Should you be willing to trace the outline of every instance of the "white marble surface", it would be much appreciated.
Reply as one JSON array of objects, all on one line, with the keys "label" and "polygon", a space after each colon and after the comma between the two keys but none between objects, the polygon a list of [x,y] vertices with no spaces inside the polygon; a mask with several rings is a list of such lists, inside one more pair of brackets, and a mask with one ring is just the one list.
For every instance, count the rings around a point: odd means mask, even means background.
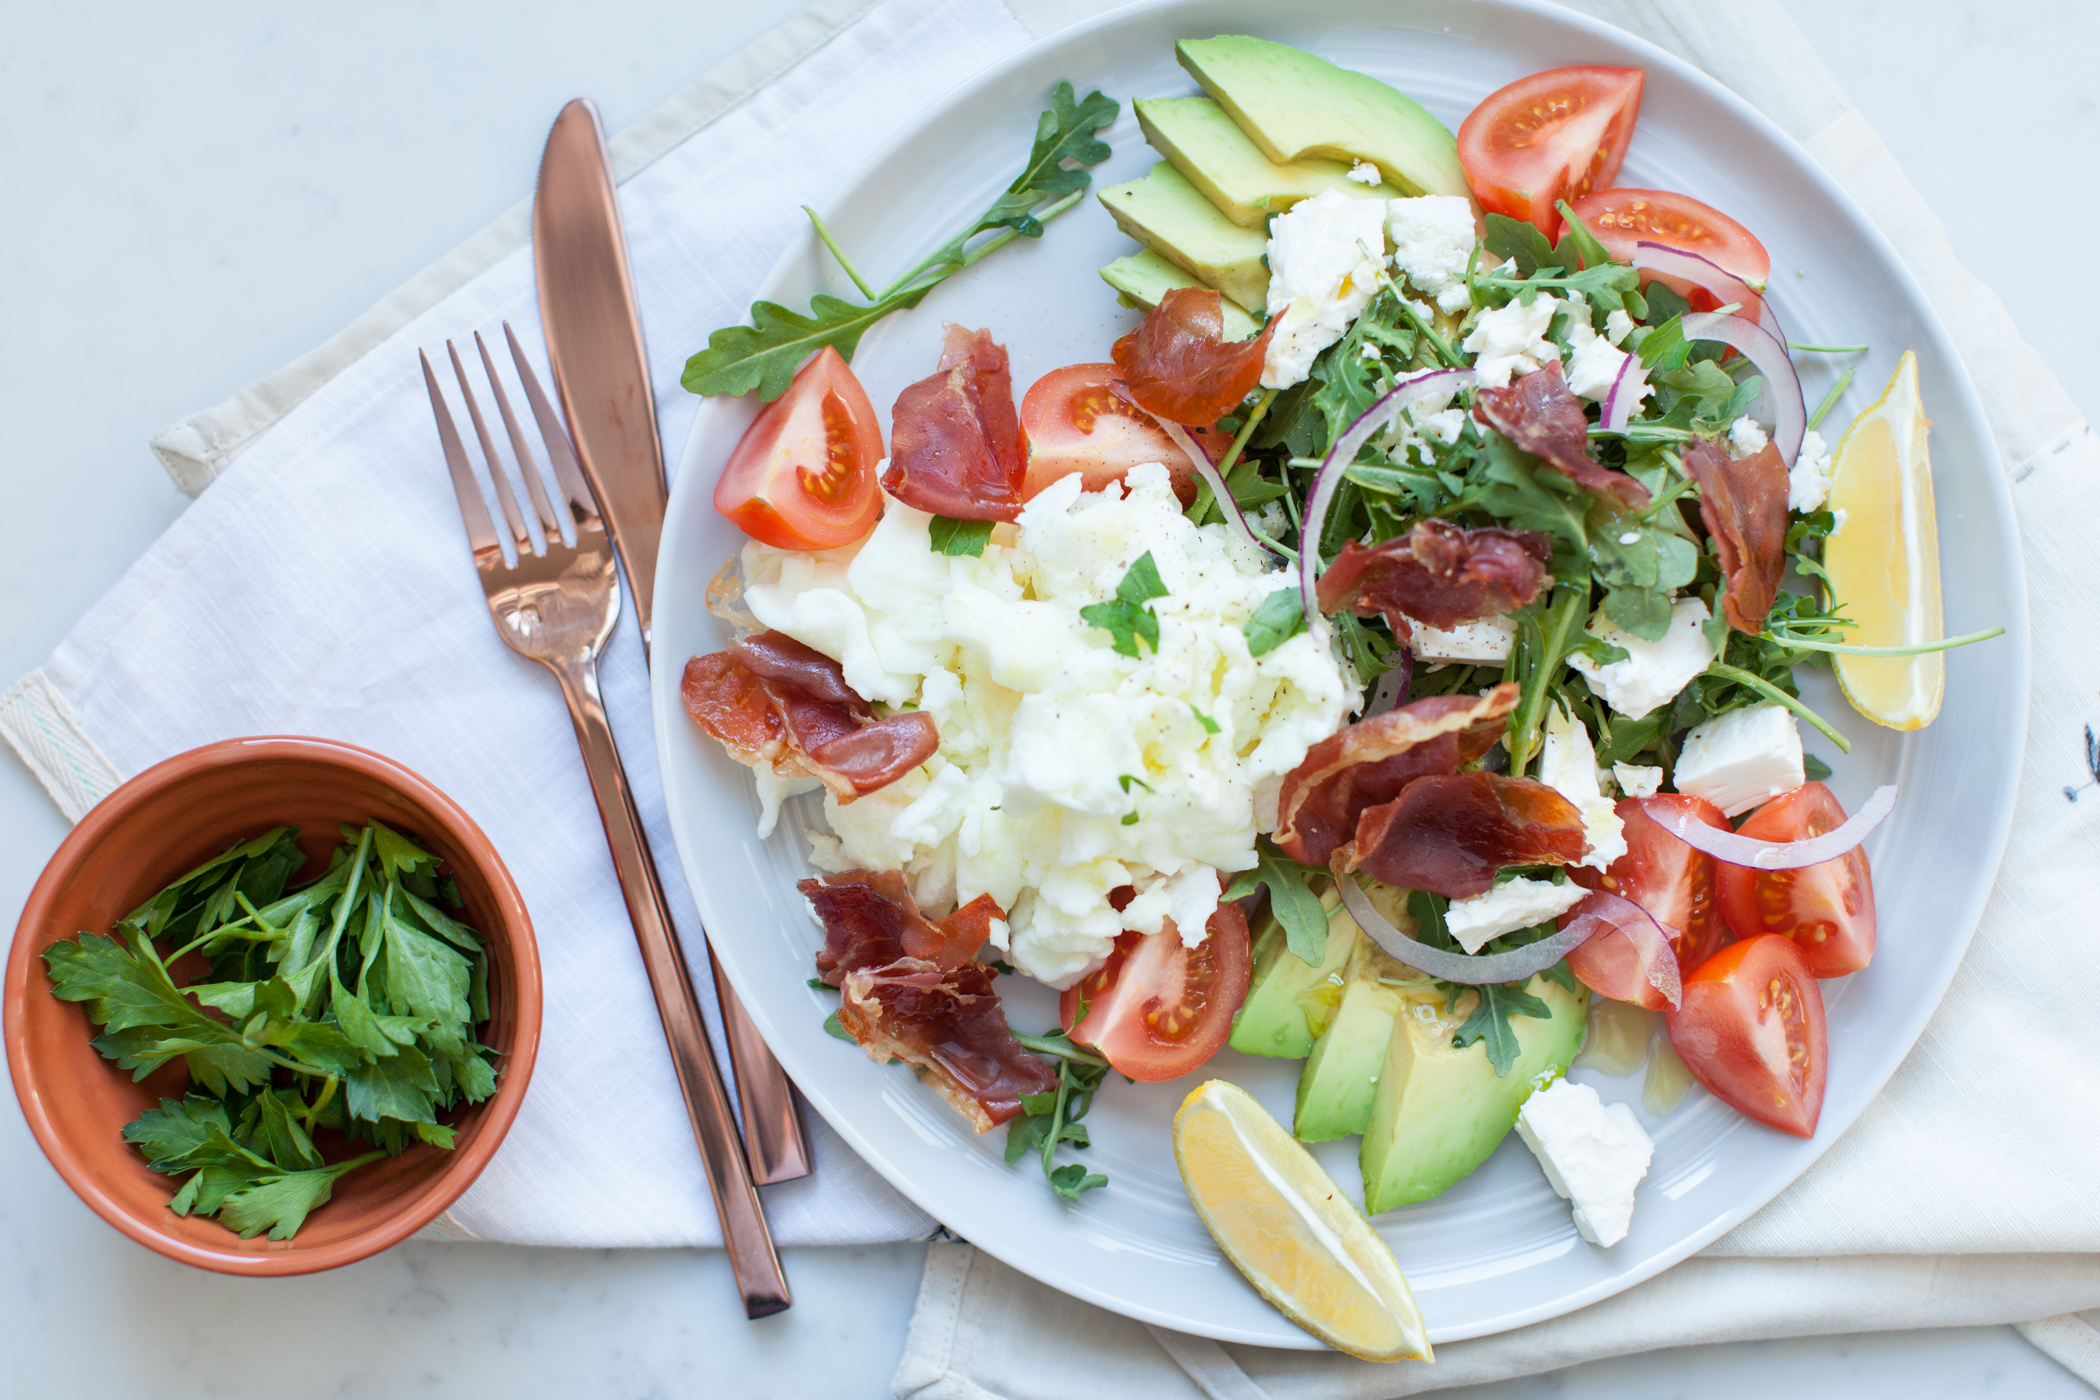
[{"label": "white marble surface", "polygon": [[[568,96],[591,94],[617,129],[791,12],[797,0],[661,0],[453,5],[369,0],[354,11],[227,0],[207,8],[121,3],[24,8],[0,36],[0,311],[0,469],[17,527],[0,560],[0,683],[35,664],[185,505],[145,446],[151,433],[305,352],[529,190],[546,123]],[[36,1149],[10,1099],[0,1123],[0,1350],[25,1393],[243,1397],[291,1393],[618,1396],[875,1396],[885,1393],[917,1286],[919,1249],[802,1250],[788,1257],[799,1306],[777,1319],[744,1323],[719,1255],[556,1251],[411,1243],[367,1263],[311,1279],[248,1283],[195,1272],[153,1256],[110,1231],[68,1192]],[[2100,197],[2082,174],[2100,165],[2100,117],[2087,59],[2100,39],[2100,8],[2046,0],[1787,0],[1798,21],[1947,223],[1958,253],[1996,289],[2089,415],[2100,416],[2100,348],[2060,278],[2046,229],[2093,227]],[[1783,1390],[1797,1396],[2091,1395],[2004,1327],[1681,1349],[1461,1393],[1472,1398],[1611,1395],[1626,1400]],[[9,925],[65,826],[24,769],[0,758],[0,914]],[[223,1343],[228,1318],[246,1321],[239,1350]],[[2047,191],[2047,212],[2027,209],[2025,191]]]}]

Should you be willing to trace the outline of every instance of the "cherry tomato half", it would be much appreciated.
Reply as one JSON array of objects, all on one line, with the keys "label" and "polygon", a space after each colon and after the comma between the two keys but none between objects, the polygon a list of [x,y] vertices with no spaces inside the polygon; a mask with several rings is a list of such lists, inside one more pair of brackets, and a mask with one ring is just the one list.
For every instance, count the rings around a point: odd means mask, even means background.
[{"label": "cherry tomato half", "polygon": [[[1618,261],[1631,262],[1642,240],[1659,243],[1701,256],[1752,287],[1763,288],[1770,274],[1770,255],[1746,227],[1708,205],[1684,195],[1667,191],[1619,188],[1601,191],[1570,202],[1576,216]],[[1659,281],[1687,299],[1695,310],[1713,310],[1723,304],[1711,291],[1679,276],[1643,270],[1641,282]],[[1739,314],[1756,321],[1762,304],[1754,295]]]},{"label": "cherry tomato half", "polygon": [[805,550],[833,548],[857,541],[872,529],[883,509],[875,470],[884,455],[880,424],[869,398],[837,351],[827,346],[803,365],[784,394],[763,409],[731,453],[713,494],[715,508],[754,539],[779,548]]},{"label": "cherry tomato half", "polygon": [[[1800,947],[1809,969],[1818,978],[1840,977],[1868,966],[1876,944],[1877,921],[1868,858],[1858,847],[1836,859],[1800,869],[1761,871],[1721,863],[1715,882],[1721,916],[1739,938],[1771,933],[1789,937]],[[1843,823],[1847,816],[1833,794],[1821,782],[1810,782],[1763,805],[1744,822],[1739,834],[1769,841],[1802,840],[1827,833]]]},{"label": "cherry tomato half", "polygon": [[1471,189],[1484,210],[1534,224],[1550,239],[1558,238],[1563,222],[1555,203],[1611,186],[1623,161],[1639,110],[1645,74],[1639,69],[1590,65],[1552,69],[1518,80],[1490,95],[1464,120],[1457,137],[1458,153]]},{"label": "cherry tomato half", "polygon": [[1111,362],[1076,364],[1054,370],[1037,380],[1023,396],[1021,426],[1029,461],[1022,494],[1028,500],[1054,481],[1079,472],[1087,491],[1097,491],[1112,481],[1120,481],[1131,467],[1150,461],[1166,464],[1178,494],[1184,501],[1194,500],[1194,465],[1148,415],[1117,396],[1109,386],[1118,371]]},{"label": "cherry tomato half", "polygon": [[[1729,928],[1720,918],[1716,900],[1717,861],[1671,834],[1646,814],[1639,799],[1628,798],[1615,805],[1629,849],[1601,874],[1582,867],[1570,868],[1571,879],[1589,888],[1603,888],[1641,905],[1655,919],[1679,932],[1672,944],[1681,972],[1688,973],[1732,940]],[[1678,794],[1662,794],[1647,800],[1667,803],[1673,810],[1690,812],[1697,820],[1722,831],[1731,829],[1722,812],[1701,798]]]},{"label": "cherry tomato half", "polygon": [[1721,1099],[1751,1118],[1800,1137],[1813,1136],[1824,1096],[1828,1055],[1827,1028],[1819,985],[1792,939],[1764,934],[1728,946],[1684,979],[1683,1004],[1665,1015],[1670,1041],[1694,1078]]},{"label": "cherry tomato half", "polygon": [[1140,1082],[1164,1081],[1189,1073],[1205,1062],[1223,1045],[1248,989],[1251,970],[1250,940],[1245,916],[1236,903],[1222,902],[1208,924],[1208,937],[1194,949],[1186,948],[1170,919],[1157,935],[1123,934],[1104,966],[1061,994],[1060,1016],[1073,1041],[1096,1048],[1120,1073]]}]

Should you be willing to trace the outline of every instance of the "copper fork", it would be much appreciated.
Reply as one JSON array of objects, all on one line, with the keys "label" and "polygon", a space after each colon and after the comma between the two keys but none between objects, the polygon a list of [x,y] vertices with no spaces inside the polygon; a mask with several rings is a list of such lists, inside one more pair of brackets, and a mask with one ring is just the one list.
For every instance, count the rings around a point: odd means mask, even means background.
[{"label": "copper fork", "polygon": [[519,504],[455,345],[445,346],[489,471],[511,548],[505,550],[427,354],[419,357],[471,550],[496,629],[511,649],[546,666],[556,675],[570,712],[701,1154],[732,1266],[749,1318],[785,1311],[792,1301],[735,1126],[729,1100],[602,701],[596,664],[619,616],[620,592],[613,547],[557,414],[507,323],[509,349],[566,507],[566,533],[483,339],[474,335],[484,369],[540,529],[533,531]]}]

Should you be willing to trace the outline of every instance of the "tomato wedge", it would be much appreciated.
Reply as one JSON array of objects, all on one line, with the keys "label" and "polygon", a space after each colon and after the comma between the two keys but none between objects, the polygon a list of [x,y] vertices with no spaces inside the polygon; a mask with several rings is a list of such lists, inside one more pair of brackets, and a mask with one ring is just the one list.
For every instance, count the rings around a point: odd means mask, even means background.
[{"label": "tomato wedge", "polygon": [[1208,1060],[1226,1041],[1233,1018],[1245,999],[1251,972],[1250,940],[1245,916],[1237,904],[1222,901],[1208,924],[1208,938],[1194,949],[1187,949],[1170,919],[1157,935],[1123,934],[1104,966],[1061,994],[1060,1017],[1072,1040],[1098,1050],[1118,1072],[1141,1082],[1159,1082],[1187,1074]]},{"label": "tomato wedge", "polygon": [[1799,1137],[1813,1136],[1825,1089],[1828,1053],[1825,1013],[1819,985],[1792,939],[1763,934],[1728,946],[1684,979],[1682,1006],[1665,1014],[1669,1039],[1693,1077],[1718,1097],[1751,1118]]},{"label": "tomato wedge", "polygon": [[[1576,866],[1569,873],[1577,884],[1611,891],[1641,906],[1656,920],[1678,931],[1671,943],[1681,971],[1696,968],[1733,939],[1729,928],[1720,918],[1715,896],[1718,861],[1674,836],[1646,814],[1640,800],[1628,798],[1615,805],[1629,849],[1602,873]],[[1719,830],[1732,829],[1723,814],[1708,801],[1687,795],[1663,794],[1648,801],[1660,801]]]},{"label": "tomato wedge", "polygon": [[[1031,385],[1023,399],[1020,422],[1029,462],[1022,492],[1024,501],[1067,474],[1080,473],[1086,491],[1098,491],[1112,481],[1120,481],[1132,466],[1154,461],[1167,466],[1177,494],[1185,503],[1194,500],[1194,464],[1146,414],[1114,393],[1109,383],[1120,375],[1114,363],[1075,364],[1051,371]],[[1190,433],[1207,451],[1213,449],[1211,430],[1197,429]]]},{"label": "tomato wedge", "polygon": [[[1631,262],[1641,241],[1655,242],[1703,257],[1753,287],[1764,288],[1770,273],[1770,256],[1756,236],[1727,215],[1691,197],[1668,191],[1621,188],[1590,194],[1570,202],[1575,215],[1618,261]],[[1679,276],[1643,270],[1641,282],[1659,281],[1689,300],[1695,310],[1712,310],[1723,304],[1711,291]],[[1761,304],[1754,297],[1739,314],[1755,321]]]},{"label": "tomato wedge", "polygon": [[1459,158],[1476,199],[1486,211],[1532,223],[1550,239],[1557,239],[1563,222],[1555,203],[1609,187],[1618,174],[1636,123],[1645,77],[1640,69],[1587,65],[1547,70],[1513,82],[1484,99],[1464,121],[1457,136]]},{"label": "tomato wedge", "polygon": [[785,394],[763,408],[730,455],[715,489],[714,508],[756,540],[782,549],[809,550],[833,548],[857,541],[872,529],[883,509],[875,471],[884,454],[880,422],[864,389],[837,351],[827,346],[801,367]]},{"label": "tomato wedge", "polygon": [[[1771,933],[1789,937],[1800,947],[1809,969],[1818,978],[1840,977],[1868,966],[1876,944],[1877,920],[1868,859],[1862,847],[1833,860],[1795,870],[1761,871],[1721,863],[1716,884],[1720,915],[1739,938]],[[1744,821],[1739,834],[1769,841],[1802,840],[1827,833],[1843,823],[1847,816],[1833,794],[1821,782],[1810,782],[1763,805]]]}]

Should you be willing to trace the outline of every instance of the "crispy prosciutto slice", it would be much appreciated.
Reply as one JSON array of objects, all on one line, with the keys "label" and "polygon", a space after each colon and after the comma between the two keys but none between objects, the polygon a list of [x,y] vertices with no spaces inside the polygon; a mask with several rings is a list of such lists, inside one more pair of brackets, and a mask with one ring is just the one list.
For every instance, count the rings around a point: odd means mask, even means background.
[{"label": "crispy prosciutto slice", "polygon": [[1580,400],[1567,388],[1559,361],[1550,359],[1541,369],[1522,376],[1505,389],[1481,388],[1475,393],[1474,418],[1500,432],[1514,444],[1535,455],[1588,490],[1609,495],[1630,510],[1644,510],[1650,503],[1649,491],[1629,475],[1603,466],[1588,454],[1588,423]]},{"label": "crispy prosciutto slice", "polygon": [[1349,540],[1318,581],[1318,602],[1324,613],[1352,610],[1361,617],[1382,613],[1397,640],[1411,637],[1410,619],[1442,630],[1500,615],[1532,603],[1549,582],[1550,544],[1543,533],[1492,527],[1468,530],[1438,519],[1423,519],[1405,534],[1368,548]]},{"label": "crispy prosciutto slice", "polygon": [[826,945],[815,956],[819,977],[836,988],[853,971],[884,966],[901,958],[920,959],[950,971],[971,961],[989,937],[992,921],[1004,919],[1003,911],[989,895],[982,895],[941,920],[928,920],[918,908],[901,873],[857,870],[799,882],[797,886],[826,930]]},{"label": "crispy prosciutto slice", "polygon": [[1013,521],[1022,508],[1026,466],[1006,349],[993,341],[988,330],[971,331],[950,323],[938,372],[904,389],[893,408],[890,464],[880,483],[889,494],[914,508],[951,519]]},{"label": "crispy prosciutto slice", "polygon": [[1303,764],[1286,776],[1280,792],[1278,826],[1273,839],[1279,849],[1302,864],[1323,865],[1355,834],[1360,815],[1368,808],[1393,801],[1409,783],[1429,775],[1450,774],[1493,747],[1519,697],[1519,687],[1506,682],[1482,697],[1466,695],[1429,697],[1359,721],[1312,746]]},{"label": "crispy prosciutto slice", "polygon": [[1720,567],[1726,582],[1721,608],[1731,627],[1751,635],[1762,630],[1785,568],[1785,541],[1788,525],[1789,475],[1777,448],[1770,445],[1753,456],[1735,460],[1716,442],[1696,441],[1682,454],[1686,470],[1700,489],[1700,516],[1716,547]]},{"label": "crispy prosciutto slice", "polygon": [[1114,343],[1111,356],[1133,402],[1159,417],[1184,426],[1207,427],[1240,404],[1258,384],[1275,321],[1249,342],[1224,340],[1221,295],[1213,289],[1179,288],[1168,291],[1137,328]]},{"label": "crispy prosciutto slice", "polygon": [[764,765],[780,776],[812,775],[822,781],[842,804],[888,785],[926,761],[938,749],[939,735],[932,717],[913,710],[876,719],[866,701],[847,686],[837,663],[779,633],[767,632],[742,640],[727,651],[694,657],[687,664],[680,689],[689,714],[739,762],[754,768]]},{"label": "crispy prosciutto slice", "polygon": [[972,961],[950,971],[926,960],[903,958],[879,968],[865,968],[845,974],[839,1022],[875,1060],[903,1059],[983,1134],[1019,1115],[1022,1097],[1054,1090],[1058,1078],[1047,1062],[1024,1049],[1013,1037],[998,996],[992,990],[994,974],[986,965]]},{"label": "crispy prosciutto slice", "polygon": [[1330,865],[1338,874],[1358,870],[1391,885],[1463,898],[1486,892],[1500,869],[1509,865],[1571,864],[1581,859],[1586,845],[1580,811],[1560,793],[1535,780],[1477,771],[1472,773],[1422,777],[1408,784],[1394,801],[1366,809],[1359,817],[1354,841],[1336,849]]}]

